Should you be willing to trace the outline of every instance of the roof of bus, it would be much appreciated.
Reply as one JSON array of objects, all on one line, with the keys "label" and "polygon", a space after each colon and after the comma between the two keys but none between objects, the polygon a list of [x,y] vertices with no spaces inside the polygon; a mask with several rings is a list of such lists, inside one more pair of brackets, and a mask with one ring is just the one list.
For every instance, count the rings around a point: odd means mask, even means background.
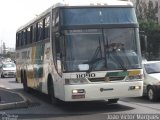
[{"label": "roof of bus", "polygon": [[90,7],[100,7],[98,6],[105,7],[114,6],[114,7],[118,6],[116,7],[121,6],[131,6],[132,8],[133,4],[133,3],[129,1],[131,0],[86,0],[82,2],[78,2],[75,0],[71,1],[73,2],[69,2],[66,0],[63,2],[59,2],[55,4],[51,7],[49,8],[45,11],[32,20],[26,24],[20,27],[17,31],[17,32],[23,29],[33,23],[37,20],[39,19],[48,13],[53,9],[59,7],[67,7],[72,6],[70,7],[74,6],[72,7],[76,6],[74,7],[80,7],[84,6],[85,8],[85,6]]},{"label": "roof of bus", "polygon": [[93,6],[94,5],[96,6],[99,5],[97,6],[104,5],[108,6],[113,5],[134,5],[129,1],[131,0],[86,0],[82,2],[83,1],[78,2],[77,0],[74,0],[71,2],[67,0],[65,0],[63,4],[63,6],[91,6],[89,5]]}]

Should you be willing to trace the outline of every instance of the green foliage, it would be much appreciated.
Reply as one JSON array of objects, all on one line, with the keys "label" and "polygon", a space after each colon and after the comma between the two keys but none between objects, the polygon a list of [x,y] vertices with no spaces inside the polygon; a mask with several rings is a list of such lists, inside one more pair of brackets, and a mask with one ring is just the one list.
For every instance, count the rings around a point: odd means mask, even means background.
[{"label": "green foliage", "polygon": [[149,60],[160,60],[160,24],[158,24],[158,19],[157,14],[159,9],[158,0],[154,1],[151,1],[151,0],[147,2],[144,0],[137,0],[136,3],[136,12],[139,23],[140,31],[141,36],[144,36],[144,34],[147,38],[147,48],[145,52],[147,54],[146,58]]},{"label": "green foliage", "polygon": [[160,32],[160,25],[153,21],[139,21],[140,31],[146,31],[144,32],[149,34],[150,33],[155,33]]},{"label": "green foliage", "polygon": [[160,53],[159,55],[160,51],[160,25],[153,21],[148,21],[150,22],[139,22],[140,27],[140,31],[144,31],[144,32],[147,37],[147,49],[146,53],[148,53],[148,55],[147,59],[150,60],[160,60]]},{"label": "green foliage", "polygon": [[145,0],[137,0],[135,5],[136,7],[136,13],[139,21],[147,21],[148,22],[153,21],[157,22],[158,19],[156,14],[158,13],[159,8],[158,1],[153,1],[145,2]]}]

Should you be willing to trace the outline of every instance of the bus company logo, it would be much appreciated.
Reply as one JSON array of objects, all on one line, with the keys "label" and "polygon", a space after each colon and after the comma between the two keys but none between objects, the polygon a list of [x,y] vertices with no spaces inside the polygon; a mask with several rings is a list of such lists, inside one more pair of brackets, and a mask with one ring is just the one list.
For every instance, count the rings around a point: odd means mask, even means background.
[{"label": "bus company logo", "polygon": [[96,77],[96,74],[94,73],[86,74],[88,73],[84,74],[76,74],[76,77],[79,78],[83,78],[87,77],[88,78],[92,77]]}]

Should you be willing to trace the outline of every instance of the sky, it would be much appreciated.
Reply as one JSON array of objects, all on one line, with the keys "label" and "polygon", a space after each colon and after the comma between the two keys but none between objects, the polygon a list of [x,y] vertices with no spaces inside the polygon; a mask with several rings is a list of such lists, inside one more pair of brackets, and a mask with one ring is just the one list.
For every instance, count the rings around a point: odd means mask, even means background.
[{"label": "sky", "polygon": [[[0,0],[0,47],[4,41],[6,46],[6,47],[15,48],[16,36],[16,32],[19,27],[22,26],[31,20],[44,11],[53,5],[57,2],[61,2],[64,0]],[[82,3],[82,1],[83,0],[65,0],[65,2],[80,3]],[[97,2],[102,0],[87,0],[88,1],[97,1]],[[85,1],[83,1],[84,3],[86,0]]]},{"label": "sky", "polygon": [[2,42],[5,42],[6,47],[15,48],[16,34],[16,30],[21,26],[25,24],[34,18],[39,14],[50,7],[56,2],[59,0],[0,0],[0,45],[1,47]]}]

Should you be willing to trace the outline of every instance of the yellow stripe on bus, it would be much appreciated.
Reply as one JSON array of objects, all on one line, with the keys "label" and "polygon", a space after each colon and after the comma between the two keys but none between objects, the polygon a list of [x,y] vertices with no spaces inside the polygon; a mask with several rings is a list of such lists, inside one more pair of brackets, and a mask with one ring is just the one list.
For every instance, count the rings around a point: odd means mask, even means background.
[{"label": "yellow stripe on bus", "polygon": [[129,71],[129,76],[133,76],[141,74],[141,71],[139,70],[135,70],[133,71]]}]

